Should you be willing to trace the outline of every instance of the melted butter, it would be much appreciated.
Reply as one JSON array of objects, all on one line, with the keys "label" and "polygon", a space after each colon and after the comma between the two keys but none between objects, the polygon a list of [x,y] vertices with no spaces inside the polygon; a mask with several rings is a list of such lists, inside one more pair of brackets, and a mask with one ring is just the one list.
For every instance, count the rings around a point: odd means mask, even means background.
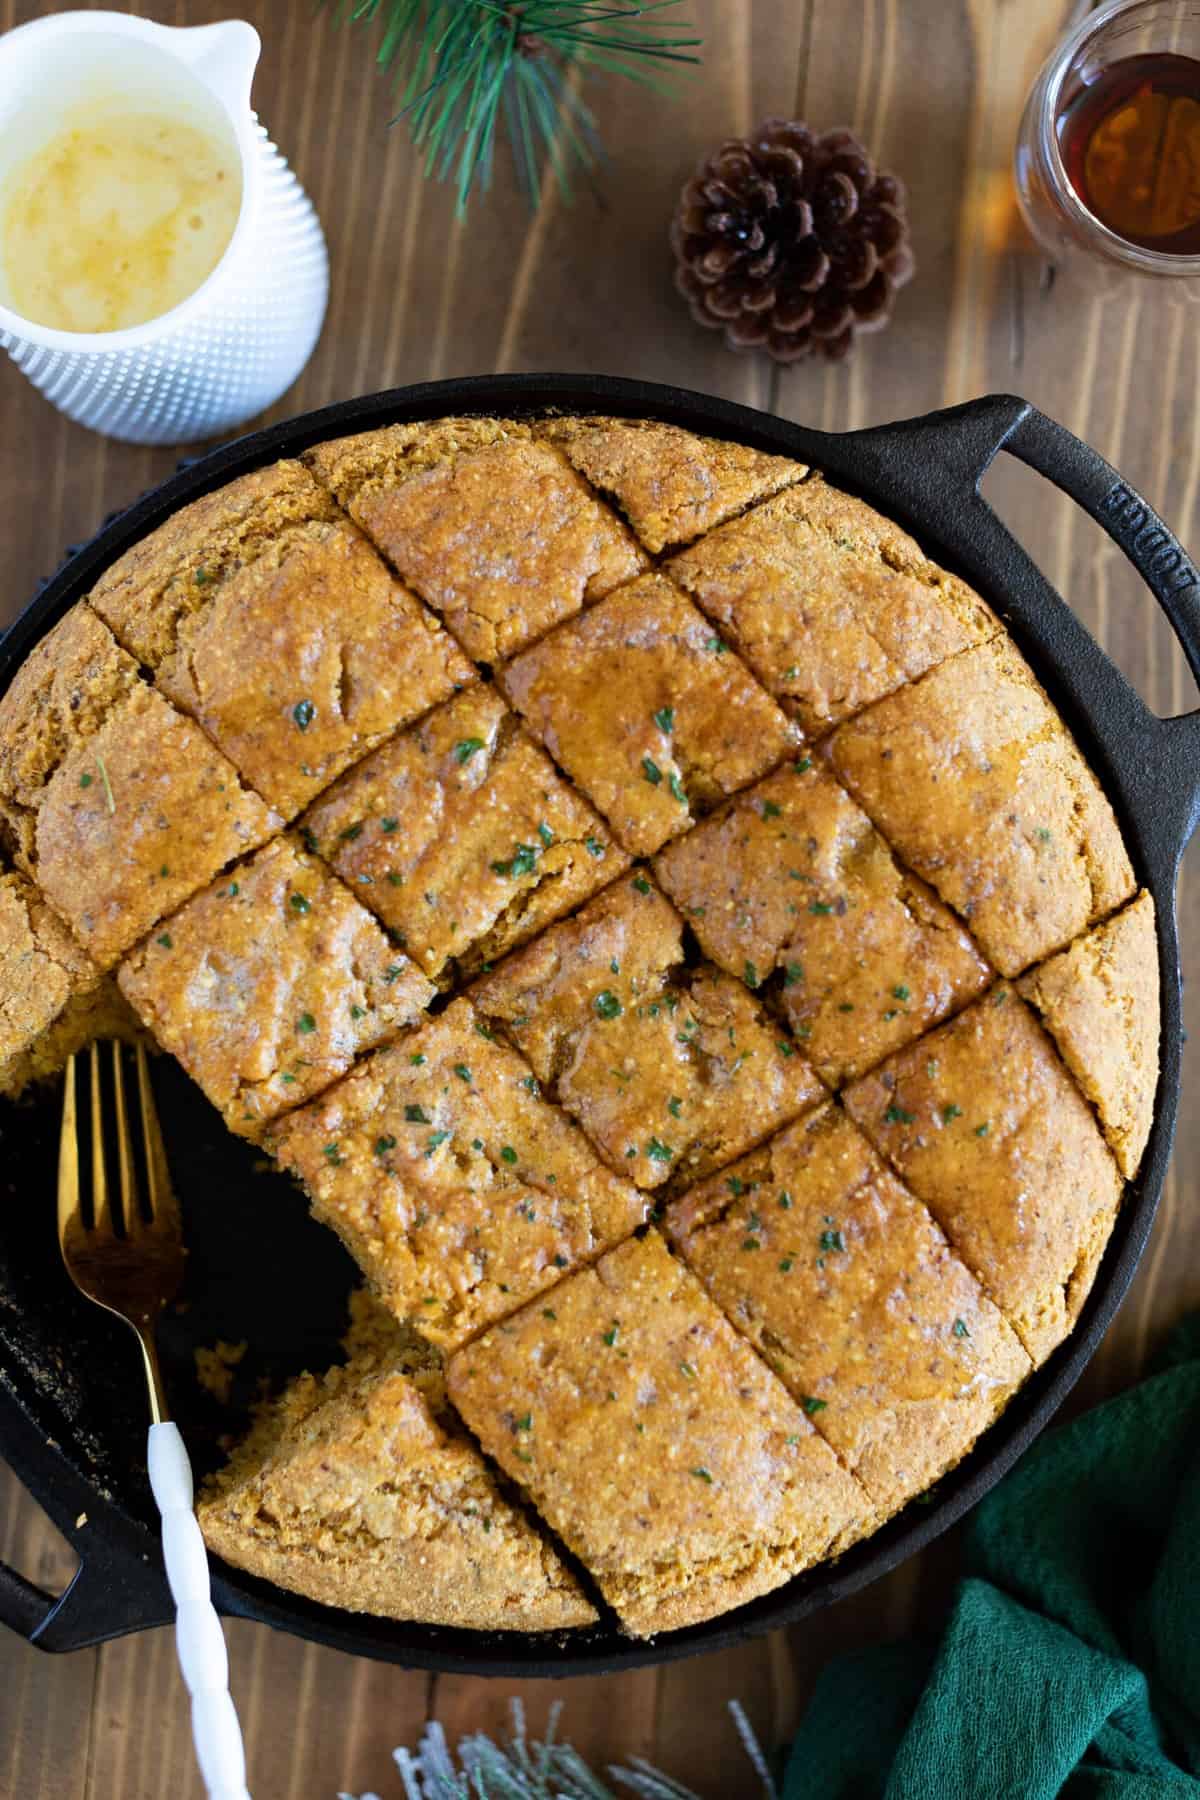
[{"label": "melted butter", "polygon": [[94,107],[77,116],[14,171],[0,199],[0,291],[6,304],[32,322],[71,332],[108,332],[140,324],[171,310],[201,285],[222,257],[232,235],[241,205],[241,171],[235,146],[192,122],[152,113],[121,113]]}]

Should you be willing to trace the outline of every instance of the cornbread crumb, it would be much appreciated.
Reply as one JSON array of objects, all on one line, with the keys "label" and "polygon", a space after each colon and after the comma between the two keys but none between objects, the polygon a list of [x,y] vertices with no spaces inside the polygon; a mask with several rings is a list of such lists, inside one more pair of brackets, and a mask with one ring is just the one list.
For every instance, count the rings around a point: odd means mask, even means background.
[{"label": "cornbread crumb", "polygon": [[198,1384],[220,1405],[227,1406],[231,1398],[235,1371],[243,1360],[248,1348],[248,1342],[244,1339],[235,1343],[218,1339],[212,1346],[196,1346],[193,1356]]},{"label": "cornbread crumb", "polygon": [[780,1383],[719,1313],[698,1282],[652,1230],[644,1240],[625,1243],[450,1359],[447,1392],[490,1455],[524,1488],[565,1544],[583,1558],[629,1634],[641,1637],[694,1624],[767,1592],[863,1531],[874,1513],[870,1502]]},{"label": "cornbread crumb", "polygon": [[1018,988],[1037,1010],[1084,1093],[1096,1108],[1106,1137],[1124,1177],[1135,1176],[1150,1132],[1158,1077],[1159,979],[1153,898],[1144,890],[1129,906],[1022,979]]}]

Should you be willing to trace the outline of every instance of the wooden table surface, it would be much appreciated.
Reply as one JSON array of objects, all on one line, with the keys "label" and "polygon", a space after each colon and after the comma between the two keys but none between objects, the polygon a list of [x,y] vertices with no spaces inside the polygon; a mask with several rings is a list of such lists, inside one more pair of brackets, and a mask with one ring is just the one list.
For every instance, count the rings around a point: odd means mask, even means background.
[{"label": "wooden table surface", "polygon": [[[501,370],[590,370],[675,381],[835,430],[890,420],[991,391],[1019,391],[1101,449],[1193,545],[1198,540],[1197,315],[1156,295],[1097,299],[1080,283],[1048,280],[1015,219],[1009,165],[1020,104],[1069,9],[1064,0],[694,0],[686,9],[705,33],[705,61],[672,106],[621,83],[598,91],[595,104],[612,158],[605,180],[566,209],[552,188],[532,218],[501,165],[493,194],[458,222],[447,190],[426,183],[401,131],[388,132],[389,91],[374,69],[367,37],[300,3],[242,0],[264,41],[255,105],[313,196],[330,241],[333,294],[322,340],[310,365],[276,410],[280,417],[356,394],[424,378]],[[428,1677],[346,1657],[243,1622],[229,1625],[233,1690],[240,1703],[256,1800],[331,1800],[338,1790],[400,1795],[389,1753],[434,1712],[451,1733],[501,1724],[509,1695],[519,1687],[537,1724],[552,1697],[566,1702],[564,1729],[597,1758],[650,1755],[709,1797],[752,1791],[722,1702],[739,1696],[767,1744],[787,1737],[822,1662],[840,1649],[894,1635],[936,1614],[954,1574],[954,1534],[871,1590],[789,1633],[665,1669],[559,1685]],[[909,185],[918,270],[886,334],[866,340],[851,365],[778,370],[736,355],[692,324],[671,286],[664,234],[679,186],[703,151],[772,113],[852,126]],[[163,1630],[58,1660],[0,1637],[0,1792],[29,1800],[192,1800],[200,1795],[171,1635]],[[64,421],[6,361],[0,372],[0,626],[15,615],[64,550],[170,470],[177,453],[110,444]],[[1151,602],[1104,535],[1041,479],[1011,463],[988,476],[988,495],[1157,712],[1173,713],[1197,704],[1185,663]],[[1092,1400],[1134,1378],[1165,1329],[1200,1297],[1200,1120],[1185,1099],[1178,1147],[1153,1238],[1134,1286],[1072,1403]],[[0,1467],[0,1554],[50,1588],[66,1584],[73,1556]],[[1193,857],[1179,892],[1185,967],[1200,973],[1200,891]],[[197,24],[229,13],[220,0],[146,8],[167,23]],[[52,8],[0,0],[0,29]]]}]

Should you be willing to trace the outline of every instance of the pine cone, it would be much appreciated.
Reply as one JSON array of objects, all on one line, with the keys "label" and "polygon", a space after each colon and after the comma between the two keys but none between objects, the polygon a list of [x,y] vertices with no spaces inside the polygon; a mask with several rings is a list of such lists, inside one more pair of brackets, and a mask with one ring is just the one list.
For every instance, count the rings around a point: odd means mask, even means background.
[{"label": "pine cone", "polygon": [[669,235],[677,260],[675,281],[699,324],[724,329],[728,345],[735,350],[763,349],[784,364],[818,354],[835,361],[847,355],[858,332],[881,329],[888,321],[895,292],[913,273],[903,186],[895,176],[877,172],[862,144],[845,128],[815,134],[803,123],[770,118],[748,139],[728,140],[706,159],[684,187]]}]

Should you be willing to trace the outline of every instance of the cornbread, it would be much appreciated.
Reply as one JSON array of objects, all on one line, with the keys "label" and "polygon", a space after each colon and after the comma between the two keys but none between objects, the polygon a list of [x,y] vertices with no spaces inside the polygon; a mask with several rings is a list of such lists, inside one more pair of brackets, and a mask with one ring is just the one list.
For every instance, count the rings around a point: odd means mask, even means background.
[{"label": "cornbread", "polygon": [[330,1607],[483,1630],[549,1630],[591,1623],[596,1612],[550,1543],[509,1497],[452,1414],[436,1407],[403,1368],[371,1355],[316,1377],[305,1373],[263,1411],[226,1466],[207,1482],[196,1510],[209,1550],[233,1565]]},{"label": "cornbread", "polygon": [[929,562],[909,536],[864,504],[813,477],[714,532],[667,564],[669,575],[685,589],[810,736],[817,735],[966,648],[984,642],[1001,628],[984,603],[967,585]]},{"label": "cornbread", "polygon": [[645,1218],[646,1202],[631,1184],[615,1177],[596,1160],[576,1126],[543,1098],[528,1064],[510,1048],[497,1042],[464,998],[367,1059],[316,1102],[282,1119],[269,1140],[281,1165],[301,1177],[316,1214],[339,1233],[385,1304],[434,1343],[452,1347],[557,1280],[563,1271],[628,1235]]},{"label": "cornbread", "polygon": [[598,501],[557,450],[508,429],[486,443],[487,430],[471,433],[479,447],[466,448],[445,428],[400,427],[322,446],[310,455],[314,469],[330,478],[338,497],[407,583],[444,619],[469,656],[491,664],[512,655],[550,628],[637,573],[646,560],[624,527]]},{"label": "cornbread", "polygon": [[493,686],[480,684],[435,710],[349,772],[325,794],[302,822],[307,837],[430,975],[439,979],[451,964],[469,970],[497,957],[582,901],[628,864],[628,859],[613,843],[606,826],[560,777],[551,761],[528,737]]},{"label": "cornbread", "polygon": [[833,1084],[858,1074],[982,991],[990,973],[969,935],[923,883],[900,868],[868,818],[831,777],[804,756],[739,795],[727,808],[660,852],[655,869],[705,950],[720,966],[756,989],[771,985],[787,1022],[822,1076]]},{"label": "cornbread", "polygon": [[927,1209],[892,1174],[840,1108],[828,1104],[680,1199],[668,1210],[666,1230],[718,1305],[757,1348],[877,1504],[888,1513],[940,1478],[999,1412],[1032,1365],[1010,1327],[951,1248]]},{"label": "cornbread", "polygon": [[872,1505],[780,1383],[706,1297],[699,1284],[652,1230],[646,1240],[626,1243],[452,1357],[448,1370],[449,1396],[492,1457],[528,1494],[559,1536],[588,1565],[628,1633],[640,1637],[693,1624],[768,1591],[870,1527]]},{"label": "cornbread", "polygon": [[558,764],[578,783],[628,851],[643,856],[688,828],[698,816],[778,762],[796,739],[795,729],[684,596],[661,575],[648,575],[625,587],[552,634],[505,669],[501,678],[505,693]]},{"label": "cornbread", "polygon": [[684,960],[683,921],[643,872],[620,880],[570,920],[553,927],[476,984],[470,993],[476,1009],[517,1045],[553,1098],[574,1116],[606,1162],[642,1187],[679,1187],[722,1165],[823,1097],[825,1092],[790,1036],[770,1019],[742,983],[703,963],[690,968]]},{"label": "cornbread", "polygon": [[966,652],[837,729],[829,743],[831,766],[901,857],[968,923],[984,953],[1009,978],[1061,946],[1133,894],[1132,872],[1111,807],[1049,702],[1011,642],[1001,637]]},{"label": "cornbread", "polygon": [[614,502],[646,548],[656,554],[671,546],[687,542],[737,513],[805,476],[807,466],[735,443],[702,437],[657,421],[598,417],[553,419],[541,426],[538,433],[559,445],[573,465],[600,494]]},{"label": "cornbread", "polygon": [[[210,1546],[234,1565],[331,1606],[478,1629],[564,1630],[608,1614],[637,1636],[694,1624],[766,1592],[870,1531],[955,1466],[1076,1321],[1150,1134],[1158,1070],[1159,984],[1153,903],[1137,886],[1112,808],[1063,723],[986,603],[893,524],[799,463],[644,418],[533,416],[415,421],[342,438],[243,477],[158,521],[40,641],[0,696],[0,1097],[15,1098],[93,1036],[142,1030],[177,1058],[230,1127],[293,1175],[362,1271],[341,1368],[299,1377],[259,1418],[199,1503]],[[263,1267],[286,1245],[263,1188]],[[296,1329],[306,1365],[320,1322],[310,1289]],[[253,1320],[222,1317],[207,1337],[255,1342]],[[228,1380],[220,1345],[203,1369]]]},{"label": "cornbread", "polygon": [[927,1204],[960,1256],[1006,1315],[1034,1362],[1040,1364],[1071,1329],[1087,1296],[1117,1211],[1121,1176],[1086,1103],[1030,1009],[1011,988],[1000,985],[957,1017],[893,1057],[844,1092],[846,1108],[916,1196]]},{"label": "cornbread", "polygon": [[174,914],[122,963],[117,976],[122,992],[155,1038],[179,1060],[221,1112],[230,1131],[256,1137],[266,1122],[329,1085],[363,1052],[415,1021],[434,994],[432,986],[337,878],[289,837],[280,837],[240,866],[236,877],[221,877]]},{"label": "cornbread", "polygon": [[1071,947],[1022,978],[1018,988],[1038,1012],[1087,1098],[1092,1102],[1123,1176],[1131,1179],[1137,1170],[1150,1132],[1158,1073],[1159,1003],[1154,904],[1145,891],[1124,910],[1076,941]]}]

